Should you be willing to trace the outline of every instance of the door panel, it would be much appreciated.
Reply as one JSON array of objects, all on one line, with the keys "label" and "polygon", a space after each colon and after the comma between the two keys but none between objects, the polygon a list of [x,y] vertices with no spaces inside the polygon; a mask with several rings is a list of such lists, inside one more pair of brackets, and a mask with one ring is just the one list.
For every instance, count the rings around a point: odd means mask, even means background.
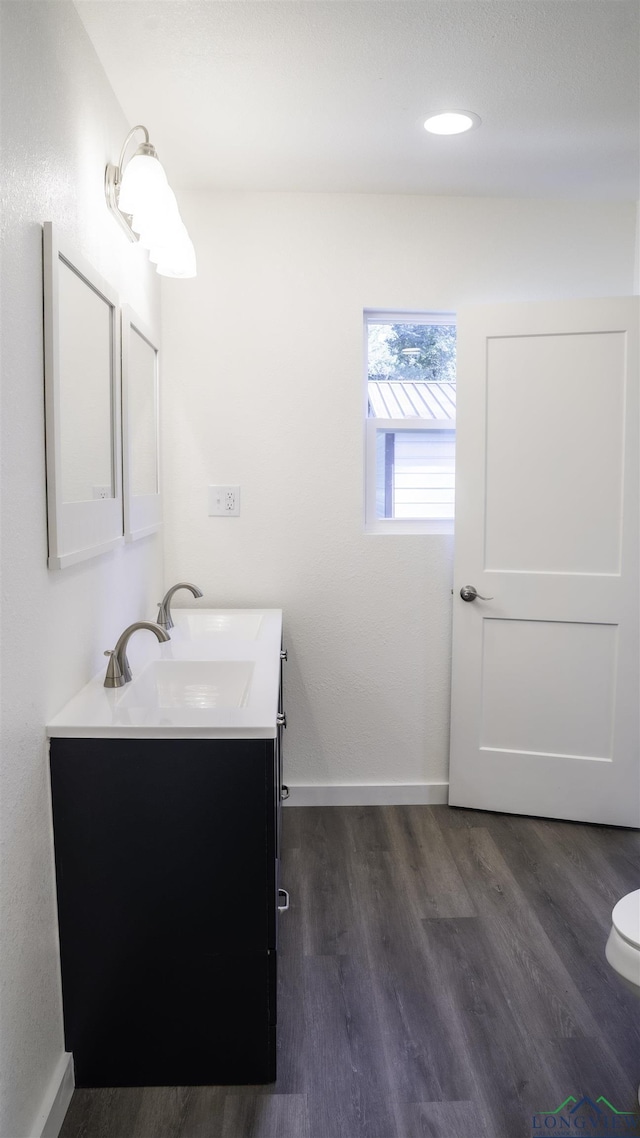
[{"label": "door panel", "polygon": [[122,945],[143,955],[162,945],[165,951],[181,951],[185,945],[204,952],[263,950],[273,947],[275,934],[271,882],[275,854],[272,816],[274,789],[272,740],[53,739],[50,747],[59,917],[63,936],[62,953],[63,973],[67,943],[82,943],[85,954],[119,953]]},{"label": "door panel", "polygon": [[[458,330],[458,427],[450,803],[480,808],[626,825],[640,825],[640,766],[638,745],[638,299],[491,306],[460,312]],[[471,583],[486,600],[462,601],[459,588]]]},{"label": "door panel", "polygon": [[484,619],[483,627],[481,748],[516,752],[522,754],[545,754],[611,760],[616,658],[618,630],[614,625],[559,622]]},{"label": "door panel", "polygon": [[485,565],[486,569],[531,572],[619,573],[622,518],[623,452],[625,417],[625,336],[621,332],[586,335],[495,337],[488,340],[487,381],[487,471]]}]

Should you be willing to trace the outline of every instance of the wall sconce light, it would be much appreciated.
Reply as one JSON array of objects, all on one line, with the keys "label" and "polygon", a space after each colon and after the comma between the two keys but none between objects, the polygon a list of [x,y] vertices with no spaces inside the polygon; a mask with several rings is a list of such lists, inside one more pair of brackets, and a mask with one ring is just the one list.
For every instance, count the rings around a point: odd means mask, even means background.
[{"label": "wall sconce light", "polygon": [[[128,134],[121,149],[118,165],[108,164],[105,173],[105,191],[107,203],[131,241],[137,241],[148,251],[151,262],[156,264],[158,274],[181,278],[195,277],[196,273],[195,250],[180,215],[175,195],[168,184],[165,172],[149,139],[149,133],[143,125],[136,125]],[[124,160],[126,150],[136,131],[144,131],[145,138],[125,165]]]}]

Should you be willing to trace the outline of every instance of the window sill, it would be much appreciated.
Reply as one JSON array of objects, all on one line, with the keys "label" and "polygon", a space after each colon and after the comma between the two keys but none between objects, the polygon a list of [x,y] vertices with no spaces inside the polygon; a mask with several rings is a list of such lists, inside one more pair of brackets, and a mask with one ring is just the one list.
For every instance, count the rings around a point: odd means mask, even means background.
[{"label": "window sill", "polygon": [[412,520],[392,519],[377,519],[373,522],[366,524],[364,531],[366,535],[385,535],[390,536],[413,535],[449,535],[454,533],[454,519],[416,519]]}]

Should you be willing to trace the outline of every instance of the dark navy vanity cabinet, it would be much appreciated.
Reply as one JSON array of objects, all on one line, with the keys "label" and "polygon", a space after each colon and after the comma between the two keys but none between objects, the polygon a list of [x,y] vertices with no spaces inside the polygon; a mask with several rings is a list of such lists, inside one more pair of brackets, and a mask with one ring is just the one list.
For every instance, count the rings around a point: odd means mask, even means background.
[{"label": "dark navy vanity cabinet", "polygon": [[279,891],[278,881],[281,784],[280,723],[276,739],[162,739],[52,738],[50,753],[66,1049],[73,1052],[77,1087],[144,1085],[259,1084],[276,1079],[276,973]]}]

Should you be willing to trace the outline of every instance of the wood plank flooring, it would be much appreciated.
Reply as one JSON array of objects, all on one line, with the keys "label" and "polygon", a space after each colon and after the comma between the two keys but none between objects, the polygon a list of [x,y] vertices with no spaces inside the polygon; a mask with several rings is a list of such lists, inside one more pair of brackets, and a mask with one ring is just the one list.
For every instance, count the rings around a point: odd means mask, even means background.
[{"label": "wood plank flooring", "polygon": [[613,903],[639,885],[640,835],[630,831],[438,807],[288,808],[283,812],[283,883],[291,893],[291,907],[280,923],[277,1084],[258,1087],[139,1088],[76,1091],[59,1138],[531,1138],[534,1111],[554,1109],[570,1095],[605,1096],[618,1110],[640,1112],[635,1092],[640,1078],[640,1003],[621,983],[603,958]]}]

